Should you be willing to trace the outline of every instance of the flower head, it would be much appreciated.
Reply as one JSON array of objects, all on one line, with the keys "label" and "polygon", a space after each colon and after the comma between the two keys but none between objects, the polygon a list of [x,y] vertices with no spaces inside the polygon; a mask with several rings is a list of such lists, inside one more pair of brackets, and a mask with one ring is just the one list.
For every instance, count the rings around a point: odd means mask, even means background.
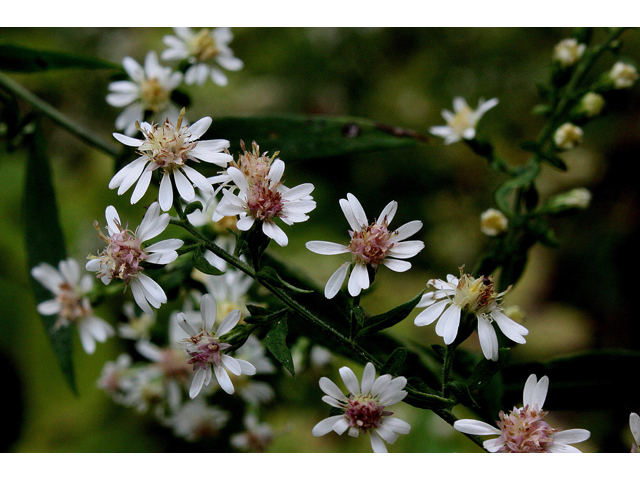
[{"label": "flower head", "polygon": [[56,329],[76,323],[83,348],[87,354],[92,354],[95,350],[95,342],[105,342],[107,338],[115,334],[113,327],[105,321],[93,314],[89,300],[86,295],[92,288],[93,282],[91,277],[87,275],[80,278],[80,269],[78,264],[73,258],[60,261],[57,270],[49,264],[42,263],[32,268],[31,275],[56,296],[37,305],[37,310],[42,315],[58,315],[54,328]]},{"label": "flower head", "polygon": [[127,146],[137,147],[140,157],[124,167],[113,177],[109,184],[110,189],[118,188],[118,194],[121,195],[137,182],[131,198],[131,204],[136,203],[147,191],[153,171],[158,170],[163,174],[160,184],[159,199],[160,206],[164,212],[170,209],[173,201],[172,177],[181,198],[188,202],[194,201],[195,196],[194,185],[207,195],[213,195],[214,191],[210,182],[199,172],[187,164],[188,161],[194,162],[203,161],[225,167],[232,156],[222,152],[230,143],[226,140],[199,140],[212,123],[211,117],[205,117],[189,126],[182,126],[184,108],[175,125],[167,119],[162,126],[142,123],[140,129],[144,136],[144,140],[133,138],[117,133],[113,134],[116,139]]},{"label": "flower head", "polygon": [[613,82],[614,88],[619,89],[631,87],[639,77],[636,67],[628,63],[617,61],[607,75]]},{"label": "flower head", "polygon": [[235,57],[228,45],[234,37],[229,27],[222,27],[211,30],[206,28],[195,32],[189,27],[178,27],[174,29],[175,35],[168,35],[163,38],[164,43],[169,47],[161,55],[162,60],[181,60],[186,59],[191,65],[185,73],[185,83],[189,85],[194,83],[202,85],[209,76],[215,84],[222,86],[227,85],[227,78],[223,71],[216,67],[216,63],[227,70],[234,71],[240,70],[243,66],[243,62]]},{"label": "flower head", "polygon": [[524,335],[528,335],[528,330],[505,315],[504,310],[500,304],[502,298],[507,292],[497,293],[494,289],[494,285],[491,277],[482,276],[476,279],[467,274],[463,274],[461,269],[460,279],[452,275],[447,275],[447,281],[439,280],[430,280],[427,285],[435,288],[435,291],[424,294],[417,307],[427,307],[424,311],[417,315],[414,321],[416,326],[426,326],[439,319],[435,330],[438,335],[442,337],[447,345],[453,343],[457,337],[463,311],[476,316],[480,345],[485,358],[495,361],[499,359],[498,339],[492,323],[496,323],[502,332],[512,341],[522,344],[526,342]]},{"label": "flower head", "polygon": [[586,44],[579,44],[577,40],[573,38],[569,38],[561,41],[554,47],[553,60],[559,63],[563,67],[565,68],[575,64],[582,55],[586,49]]},{"label": "flower head", "polygon": [[380,265],[384,265],[396,272],[403,272],[412,267],[410,263],[400,259],[406,259],[414,256],[424,248],[424,243],[418,240],[408,241],[403,241],[417,232],[422,226],[422,222],[416,220],[406,223],[395,231],[388,228],[395,215],[398,205],[396,201],[390,202],[382,211],[378,219],[370,224],[360,203],[354,195],[347,193],[347,199],[340,199],[340,205],[351,228],[350,234],[351,240],[347,246],[331,242],[321,241],[315,241],[307,242],[306,247],[314,253],[330,255],[347,253],[351,254],[351,261],[342,264],[339,268],[330,278],[325,288],[325,296],[332,299],[339,290],[347,275],[349,267],[354,265],[348,283],[348,290],[350,295],[355,297],[370,286],[369,268],[375,272]]},{"label": "flower head", "polygon": [[635,413],[631,413],[629,421],[630,425],[630,429],[635,442],[632,445],[631,453],[640,453],[639,447],[640,445],[640,416]]},{"label": "flower head", "polygon": [[590,436],[590,432],[583,429],[573,429],[560,431],[549,426],[543,419],[548,413],[542,409],[547,393],[549,380],[546,375],[538,381],[536,375],[532,374],[525,384],[523,396],[523,407],[515,408],[507,414],[501,411],[499,415],[498,428],[481,421],[469,419],[459,420],[454,423],[454,428],[462,433],[478,435],[499,435],[499,437],[484,442],[484,448],[490,452],[511,453],[580,453],[578,449],[569,445],[587,440]]},{"label": "flower head", "polygon": [[480,99],[476,110],[472,110],[468,105],[465,99],[461,97],[455,97],[453,101],[454,112],[444,109],[441,114],[447,122],[447,126],[436,126],[430,128],[430,133],[444,138],[444,143],[448,145],[463,139],[470,140],[474,138],[476,134],[476,126],[483,115],[490,109],[494,107],[498,104],[498,99],[494,98],[487,101]]},{"label": "flower head", "polygon": [[508,225],[508,219],[501,211],[493,208],[490,208],[481,214],[481,231],[488,236],[496,236],[506,232]]},{"label": "flower head", "polygon": [[208,293],[202,296],[201,305],[202,326],[199,330],[193,325],[187,321],[183,313],[178,314],[177,320],[179,324],[190,337],[185,340],[186,350],[190,358],[187,362],[192,365],[195,372],[189,394],[191,398],[195,398],[199,393],[204,385],[208,385],[212,377],[212,369],[221,388],[229,394],[234,394],[234,387],[226,369],[235,375],[252,375],[256,374],[256,368],[247,361],[234,358],[222,352],[232,346],[221,341],[220,337],[229,332],[236,326],[241,316],[241,312],[237,310],[232,311],[221,323],[216,332],[212,331],[216,316],[216,303],[214,297]]},{"label": "flower head", "polygon": [[108,87],[110,91],[106,98],[107,103],[115,107],[126,107],[116,119],[115,125],[117,130],[124,130],[125,135],[133,135],[136,130],[136,123],[143,121],[145,111],[151,111],[156,118],[177,118],[180,110],[170,101],[171,93],[182,82],[182,73],[172,71],[171,67],[164,67],[159,64],[157,55],[153,50],[147,53],[143,67],[130,57],[124,57],[123,62],[123,67],[131,79],[112,82]]},{"label": "flower head", "polygon": [[231,415],[217,406],[210,406],[200,397],[185,403],[175,414],[165,421],[167,425],[172,427],[175,435],[184,438],[190,442],[216,437],[229,421]]},{"label": "flower head", "polygon": [[[286,187],[282,182],[285,166],[283,160],[253,154],[248,156],[245,150],[245,156],[241,156],[236,165],[228,167],[225,176],[217,179],[224,181],[228,178],[236,186],[222,190],[223,196],[211,218],[215,222],[226,216],[239,216],[237,228],[242,231],[248,231],[256,221],[261,222],[263,233],[281,246],[288,245],[288,236],[274,221],[279,218],[287,225],[304,221],[309,218],[307,214],[317,206],[310,194],[315,187],[309,183],[302,184],[292,188]],[[254,144],[254,152],[259,152],[257,148]],[[237,194],[233,193],[236,187],[239,191]]]},{"label": "flower head", "polygon": [[322,420],[312,429],[312,436],[322,436],[333,430],[341,436],[347,429],[350,436],[356,437],[360,434],[370,434],[371,443],[374,453],[387,453],[383,440],[392,445],[396,440],[399,434],[408,434],[411,427],[406,421],[390,417],[394,413],[384,409],[403,400],[407,394],[404,388],[407,382],[405,377],[399,377],[393,378],[387,374],[376,379],[375,368],[371,362],[366,364],[360,384],[352,369],[345,366],[339,369],[340,375],[349,391],[348,397],[344,395],[338,386],[328,378],[322,377],[319,382],[320,388],[327,394],[321,399],[332,407],[342,410],[343,413]]},{"label": "flower head", "polygon": [[147,247],[143,246],[143,242],[155,237],[164,231],[170,220],[169,214],[160,214],[160,207],[156,201],[149,207],[138,228],[133,232],[128,229],[128,224],[123,226],[116,209],[112,206],[108,206],[105,213],[107,224],[107,229],[109,236],[105,236],[101,231],[96,220],[93,224],[98,231],[98,235],[107,243],[107,247],[96,256],[90,254],[86,267],[87,271],[95,272],[105,285],[109,284],[114,277],[120,279],[130,286],[135,300],[139,307],[150,316],[153,312],[151,306],[158,309],[162,303],[166,303],[167,298],[161,287],[152,279],[143,273],[143,262],[165,265],[173,261],[178,257],[176,250],[183,245],[183,241],[176,239],[163,240]]},{"label": "flower head", "polygon": [[554,143],[559,149],[568,150],[576,147],[582,142],[583,136],[583,130],[579,127],[571,123],[564,123],[554,132]]}]

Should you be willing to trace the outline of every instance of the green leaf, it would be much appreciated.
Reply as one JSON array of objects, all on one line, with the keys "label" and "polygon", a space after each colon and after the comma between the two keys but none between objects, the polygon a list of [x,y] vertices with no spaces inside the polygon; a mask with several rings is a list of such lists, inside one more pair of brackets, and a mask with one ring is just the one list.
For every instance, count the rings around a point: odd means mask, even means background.
[{"label": "green leaf", "polygon": [[530,184],[534,181],[539,172],[540,168],[539,164],[536,162],[532,162],[527,168],[522,170],[518,175],[504,182],[496,191],[494,195],[495,201],[500,210],[509,216],[513,216],[514,214],[513,209],[509,203],[507,197],[514,190],[520,188],[528,188]]},{"label": "green leaf", "polygon": [[[59,261],[67,258],[66,249],[62,229],[59,222],[57,207],[50,166],[40,122],[36,120],[34,133],[27,138],[29,150],[24,190],[24,214],[25,224],[24,229],[28,268],[30,272],[33,267],[43,262],[57,268]],[[72,336],[74,328],[70,326],[54,329],[57,316],[41,316],[42,322],[51,342],[63,375],[73,392],[77,393],[72,354]],[[53,294],[34,279],[29,272],[36,303],[51,299]]]},{"label": "green leaf", "polygon": [[258,279],[265,280],[276,285],[296,293],[312,293],[312,290],[306,290],[295,286],[285,281],[280,277],[275,269],[269,266],[265,266],[255,274]]},{"label": "green leaf", "polygon": [[249,304],[248,308],[251,314],[250,316],[244,318],[244,321],[249,324],[262,325],[266,325],[271,323],[280,317],[284,316],[290,310],[287,308],[273,312],[271,312],[268,310],[261,307],[257,307]]},{"label": "green leaf", "polygon": [[380,374],[386,374],[397,375],[400,370],[405,363],[407,359],[407,349],[403,347],[397,347],[389,356],[386,361],[380,369]]},{"label": "green leaf", "polygon": [[281,319],[273,323],[269,331],[265,337],[265,346],[282,365],[294,376],[295,376],[294,366],[290,349],[289,348],[286,343],[286,337],[288,332],[287,321],[287,317],[285,314]]},{"label": "green leaf", "polygon": [[385,313],[370,317],[363,328],[357,334],[355,338],[373,334],[385,329],[393,326],[405,319],[413,310],[420,300],[426,288],[426,286],[420,293],[407,302]]},{"label": "green leaf", "polygon": [[123,69],[120,65],[94,58],[74,54],[54,52],[28,48],[9,44],[0,45],[0,70],[6,71],[27,73],[40,72],[55,69],[77,68],[82,69]]},{"label": "green leaf", "polygon": [[477,363],[471,375],[467,381],[467,385],[470,390],[479,389],[483,388],[490,383],[494,376],[504,368],[508,364],[510,357],[510,348],[500,348],[498,361],[487,360],[485,357]]},{"label": "green leaf", "polygon": [[211,275],[219,276],[225,273],[212,265],[204,256],[204,247],[200,246],[199,248],[194,249],[193,254],[192,260],[194,268],[206,274]]},{"label": "green leaf", "polygon": [[449,409],[457,403],[453,400],[441,397],[436,391],[430,388],[421,380],[415,377],[408,378],[408,385],[417,390],[408,390],[408,394],[403,401],[408,404],[423,409]]},{"label": "green leaf", "polygon": [[548,376],[550,381],[548,394],[545,403],[545,410],[569,410],[573,411],[596,410],[608,410],[619,411],[622,405],[636,405],[638,400],[637,383],[633,375],[634,367],[640,364],[640,352],[627,350],[604,349],[596,351],[589,351],[544,362],[523,363],[511,365],[503,370],[502,374],[505,384],[505,407],[521,404],[523,387],[530,374],[536,374],[539,380],[544,374]]},{"label": "green leaf", "polygon": [[284,161],[303,160],[332,157],[355,153],[362,153],[415,145],[426,141],[425,137],[407,130],[386,126],[367,119],[352,117],[296,115],[278,115],[280,116],[246,117],[229,117],[214,119],[209,131],[212,138],[226,138],[232,142],[231,151],[240,150],[239,141],[243,139],[248,146],[253,140],[258,143],[261,152],[282,152]]}]

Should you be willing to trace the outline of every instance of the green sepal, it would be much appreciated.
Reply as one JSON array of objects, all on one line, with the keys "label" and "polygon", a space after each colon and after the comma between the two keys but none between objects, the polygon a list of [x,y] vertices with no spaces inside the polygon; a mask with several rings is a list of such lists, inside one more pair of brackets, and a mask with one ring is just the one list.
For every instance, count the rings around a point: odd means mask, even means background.
[{"label": "green sepal", "polygon": [[242,324],[238,324],[229,332],[221,337],[220,340],[232,345],[224,353],[228,353],[238,349],[238,348],[242,347],[251,334],[257,327],[256,325]]},{"label": "green sepal", "polygon": [[294,366],[291,352],[286,342],[287,332],[288,334],[287,315],[282,315],[281,318],[271,324],[271,327],[265,337],[264,343],[269,352],[282,364],[284,368],[290,372],[292,376],[295,376]]},{"label": "green sepal", "polygon": [[356,333],[356,338],[371,335],[385,329],[392,327],[406,318],[414,309],[419,302],[426,289],[426,286],[422,291],[410,300],[389,311],[382,314],[370,317],[366,322],[364,327]]}]

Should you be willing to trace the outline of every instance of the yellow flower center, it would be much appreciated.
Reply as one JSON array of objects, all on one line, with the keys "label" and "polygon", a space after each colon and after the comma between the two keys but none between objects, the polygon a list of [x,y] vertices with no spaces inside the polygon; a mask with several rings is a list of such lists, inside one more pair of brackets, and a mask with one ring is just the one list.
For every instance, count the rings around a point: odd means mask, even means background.
[{"label": "yellow flower center", "polygon": [[157,113],[166,107],[169,100],[169,92],[165,90],[156,78],[152,78],[144,81],[141,86],[140,96],[145,110],[149,110],[155,113]]}]

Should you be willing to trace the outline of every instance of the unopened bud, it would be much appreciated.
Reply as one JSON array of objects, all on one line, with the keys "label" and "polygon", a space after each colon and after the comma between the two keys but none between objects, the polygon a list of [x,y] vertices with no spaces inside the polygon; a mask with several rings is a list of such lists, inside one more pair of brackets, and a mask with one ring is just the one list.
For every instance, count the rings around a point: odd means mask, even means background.
[{"label": "unopened bud", "polygon": [[582,142],[583,137],[583,133],[582,129],[571,123],[565,123],[558,128],[554,134],[554,143],[559,149],[566,150],[574,148]]},{"label": "unopened bud", "polygon": [[496,209],[490,208],[481,214],[481,231],[488,236],[496,236],[506,232],[508,225],[508,220],[502,212]]}]

